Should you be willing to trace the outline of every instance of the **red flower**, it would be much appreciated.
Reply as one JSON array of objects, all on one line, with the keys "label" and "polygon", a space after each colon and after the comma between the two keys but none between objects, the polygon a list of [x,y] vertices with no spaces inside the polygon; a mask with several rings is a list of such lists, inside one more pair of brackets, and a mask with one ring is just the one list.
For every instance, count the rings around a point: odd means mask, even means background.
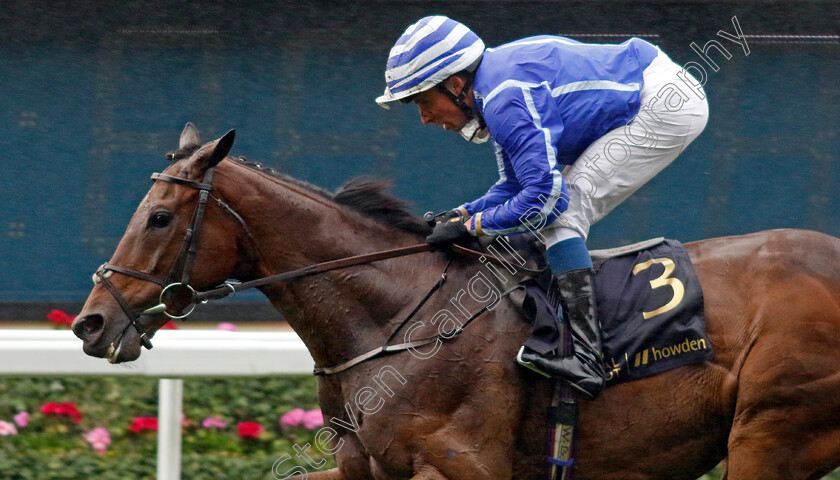
[{"label": "red flower", "polygon": [[57,326],[70,326],[74,320],[75,316],[71,316],[64,312],[60,310],[56,310],[54,309],[45,316]]},{"label": "red flower", "polygon": [[179,328],[170,320],[160,328],[160,330],[177,329]]},{"label": "red flower", "polygon": [[238,435],[242,438],[258,438],[260,433],[264,432],[264,428],[258,423],[254,422],[243,422],[238,424]]},{"label": "red flower", "polygon": [[155,417],[136,417],[133,421],[130,427],[130,431],[133,433],[138,433],[144,430],[158,431],[158,419]]},{"label": "red flower", "polygon": [[77,423],[81,421],[82,415],[78,410],[75,405],[71,402],[59,404],[50,402],[43,405],[40,410],[42,414],[50,414],[72,418]]}]

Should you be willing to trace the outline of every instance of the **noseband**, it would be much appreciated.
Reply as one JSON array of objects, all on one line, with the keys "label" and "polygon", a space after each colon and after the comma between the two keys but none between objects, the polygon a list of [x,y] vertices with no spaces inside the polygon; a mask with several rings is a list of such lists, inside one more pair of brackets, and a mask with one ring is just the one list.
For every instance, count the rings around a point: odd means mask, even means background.
[{"label": "noseband", "polygon": [[[193,188],[200,191],[197,205],[192,217],[191,223],[185,234],[182,245],[166,279],[161,279],[147,273],[106,263],[99,267],[93,277],[94,283],[101,284],[115,299],[139,335],[144,348],[151,349],[152,345],[146,333],[138,326],[137,321],[141,316],[163,314],[172,319],[183,319],[189,316],[195,308],[196,291],[189,283],[191,268],[197,251],[200,229],[208,199],[211,195],[214,167],[206,171],[202,183],[161,173],[153,173],[151,177],[153,181],[164,181]],[[139,311],[132,308],[109,279],[113,271],[118,273],[156,284],[162,287],[158,305]],[[218,198],[213,197],[221,207],[233,215],[243,228],[250,238],[254,237],[240,215]]]}]

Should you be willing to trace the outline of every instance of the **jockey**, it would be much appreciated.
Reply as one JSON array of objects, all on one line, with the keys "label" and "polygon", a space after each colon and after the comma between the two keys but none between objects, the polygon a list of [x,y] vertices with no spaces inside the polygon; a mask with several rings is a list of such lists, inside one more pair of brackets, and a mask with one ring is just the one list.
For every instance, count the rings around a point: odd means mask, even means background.
[{"label": "jockey", "polygon": [[657,47],[636,37],[617,45],[586,44],[558,36],[536,36],[489,48],[467,26],[443,16],[427,16],[409,27],[392,48],[385,68],[386,89],[376,102],[387,109],[390,102],[416,103],[422,120],[460,134],[472,143],[492,142],[500,178],[483,196],[447,212],[426,240],[433,245],[446,245],[472,236],[509,234],[530,231],[545,244],[553,276],[549,297],[556,306],[561,305],[569,318],[575,355],[564,357],[530,340],[520,349],[516,360],[525,367],[566,381],[589,398],[595,398],[604,387],[600,326],[596,314],[593,265],[585,244],[589,228],[674,160],[705,128],[709,110],[701,85]]}]

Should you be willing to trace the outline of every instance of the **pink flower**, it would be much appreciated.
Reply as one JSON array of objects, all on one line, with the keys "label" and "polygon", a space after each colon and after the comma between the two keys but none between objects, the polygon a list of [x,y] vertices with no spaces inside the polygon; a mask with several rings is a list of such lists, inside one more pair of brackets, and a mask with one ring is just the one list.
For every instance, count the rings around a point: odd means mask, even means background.
[{"label": "pink flower", "polygon": [[22,411],[13,417],[15,422],[19,427],[23,427],[27,426],[29,417],[30,415],[28,412]]},{"label": "pink flower", "polygon": [[300,425],[304,420],[306,413],[303,409],[296,408],[283,415],[280,419],[279,423],[281,427],[296,427]]},{"label": "pink flower", "polygon": [[109,433],[105,428],[98,427],[93,429],[84,435],[85,440],[88,441],[97,453],[104,453],[108,445],[111,445],[111,439]]},{"label": "pink flower", "polygon": [[227,427],[227,423],[223,420],[219,418],[215,417],[207,417],[202,422],[202,426],[205,428],[218,428],[223,429]]},{"label": "pink flower", "polygon": [[324,421],[322,413],[320,409],[313,409],[315,410],[305,411],[303,419],[303,426],[309,430],[313,430],[317,427],[324,425]]},{"label": "pink flower", "polygon": [[237,327],[233,324],[231,323],[225,322],[223,323],[219,323],[217,327],[218,330],[231,331],[237,331]]},{"label": "pink flower", "polygon": [[9,422],[4,421],[0,421],[0,436],[17,435],[18,433],[16,428],[14,424]]},{"label": "pink flower", "polygon": [[238,424],[238,435],[242,438],[252,438],[256,439],[265,430],[262,426],[255,422],[243,422]]}]

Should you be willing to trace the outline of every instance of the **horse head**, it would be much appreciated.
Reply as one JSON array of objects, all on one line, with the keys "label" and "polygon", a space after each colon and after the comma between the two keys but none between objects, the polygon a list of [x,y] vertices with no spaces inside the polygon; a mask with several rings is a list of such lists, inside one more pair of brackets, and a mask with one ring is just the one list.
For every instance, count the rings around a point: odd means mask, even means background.
[{"label": "horse head", "polygon": [[[258,288],[292,325],[316,357],[326,362],[346,356],[353,346],[336,337],[324,337],[323,333],[336,330],[338,322],[352,323],[354,332],[368,331],[373,338],[419,293],[418,288],[438,282],[439,271],[427,267],[445,263],[446,255],[438,254],[380,262],[369,259],[355,266],[310,276],[317,264],[407,247],[414,253],[430,251],[422,241],[430,227],[407,210],[404,202],[385,193],[387,182],[370,179],[353,179],[333,193],[252,162],[226,157],[234,141],[233,130],[217,140],[201,145],[196,128],[187,123],[177,150],[167,155],[173,163],[163,172],[151,175],[155,182],[135,213],[111,260],[94,273],[94,286],[72,329],[84,342],[84,352],[116,363],[138,359],[142,347],[151,348],[150,337],[171,318],[185,318],[198,303],[231,294],[241,288]],[[230,278],[242,281],[237,285],[225,282]]]},{"label": "horse head", "polygon": [[233,276],[241,257],[243,222],[221,199],[211,186],[213,172],[216,166],[225,159],[233,144],[235,133],[231,131],[218,139],[202,145],[196,128],[189,122],[182,132],[178,149],[166,156],[173,162],[163,173],[152,175],[156,181],[136,210],[112,258],[94,274],[95,285],[72,326],[73,331],[84,343],[84,350],[88,355],[106,358],[113,363],[133,360],[139,357],[143,345],[151,349],[150,337],[171,318],[192,307],[195,290],[216,285]]}]

